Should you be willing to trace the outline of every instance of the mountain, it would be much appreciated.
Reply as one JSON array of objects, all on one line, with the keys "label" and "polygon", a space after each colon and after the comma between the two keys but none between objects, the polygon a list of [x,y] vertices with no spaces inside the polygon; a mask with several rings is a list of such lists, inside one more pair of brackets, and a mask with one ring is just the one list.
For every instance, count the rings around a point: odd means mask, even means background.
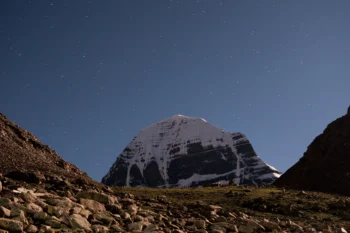
[{"label": "mountain", "polygon": [[175,187],[198,186],[218,182],[226,182],[233,179],[236,184],[243,185],[258,185],[271,184],[282,174],[274,168],[262,161],[256,154],[252,146],[246,137],[240,133],[230,133],[211,125],[205,120],[201,118],[194,118],[181,115],[175,115],[167,119],[163,120],[144,129],[132,140],[118,157],[106,175],[102,178],[102,183],[114,186],[136,186],[159,187]]},{"label": "mountain", "polygon": [[321,135],[317,136],[309,146],[301,159],[293,166],[284,173],[275,183],[276,186],[298,189],[312,190],[326,192],[332,192],[345,195],[350,195],[350,107],[349,107],[346,115],[343,116],[330,123],[326,128]]},{"label": "mountain", "polygon": [[49,183],[67,180],[66,181],[78,182],[86,184],[97,184],[97,182],[93,181],[89,176],[74,165],[71,164],[62,159],[57,153],[48,146],[41,143],[34,135],[20,127],[6,118],[3,114],[0,113],[0,172],[7,177],[24,181],[28,183],[39,183],[43,182]]},{"label": "mountain", "polygon": [[[175,191],[171,189],[131,188],[125,189],[118,187],[110,188],[102,184],[94,183],[86,174],[73,165],[66,162],[47,146],[39,142],[36,137],[13,123],[0,114],[0,232],[20,233],[25,232],[172,232],[180,233],[187,232],[338,232],[347,233],[350,229],[347,211],[350,207],[350,202],[348,198],[330,194],[284,190],[274,187],[247,187],[182,188]],[[229,156],[224,150],[217,150],[219,158]],[[236,144],[230,147],[238,149],[243,140],[235,139]],[[218,129],[211,128],[199,129],[199,133],[210,129],[215,132],[213,138],[218,138],[215,133]],[[231,141],[222,135],[215,145],[222,145],[221,139]],[[242,152],[238,157],[243,161],[246,154]],[[183,136],[183,130],[179,130],[177,136]],[[164,136],[174,132],[167,130]],[[188,127],[192,124],[188,122],[183,128]],[[208,139],[210,136],[204,136],[199,139]],[[189,132],[189,138],[194,137]],[[275,170],[266,166],[270,169],[277,174]],[[152,136],[146,133],[145,137]]]}]

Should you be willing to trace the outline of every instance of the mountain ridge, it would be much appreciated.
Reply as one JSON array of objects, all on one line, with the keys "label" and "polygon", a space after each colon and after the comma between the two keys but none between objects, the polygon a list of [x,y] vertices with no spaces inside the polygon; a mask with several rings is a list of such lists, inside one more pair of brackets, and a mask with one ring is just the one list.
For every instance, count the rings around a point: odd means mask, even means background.
[{"label": "mountain ridge", "polygon": [[48,180],[53,178],[61,180],[65,180],[75,182],[80,182],[87,184],[99,185],[98,183],[90,178],[87,173],[82,171],[76,166],[66,161],[47,145],[42,144],[37,137],[8,119],[4,114],[0,113],[0,172],[6,176],[17,179],[23,179],[27,182],[52,182]]},{"label": "mountain ridge", "polygon": [[281,186],[296,189],[301,189],[325,192],[331,192],[346,195],[350,195],[350,172],[349,168],[350,162],[350,106],[349,106],[345,115],[340,117],[328,124],[324,131],[313,140],[302,157],[279,178],[274,184],[281,187]]}]

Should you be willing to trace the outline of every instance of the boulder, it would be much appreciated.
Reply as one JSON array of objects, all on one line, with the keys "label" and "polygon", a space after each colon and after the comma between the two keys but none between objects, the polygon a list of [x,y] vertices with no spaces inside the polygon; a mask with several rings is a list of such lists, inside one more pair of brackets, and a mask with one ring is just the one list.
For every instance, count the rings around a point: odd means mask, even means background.
[{"label": "boulder", "polygon": [[94,200],[80,198],[80,204],[81,204],[86,208],[90,210],[90,211],[94,213],[97,212],[102,212],[106,211],[106,210],[105,206],[101,203]]},{"label": "boulder", "polygon": [[91,191],[85,191],[87,192],[82,192],[77,195],[78,198],[86,199],[90,199],[101,203],[107,205],[111,205],[117,203],[118,201],[116,197],[112,196],[102,193]]},{"label": "boulder", "polygon": [[0,218],[0,228],[3,229],[4,229],[10,232],[17,233],[17,232],[22,233],[23,231],[23,223],[17,220],[8,219],[4,218]]},{"label": "boulder", "polygon": [[87,231],[91,231],[91,224],[85,218],[78,214],[74,214],[70,216],[71,227],[72,226],[74,228],[79,228]]}]

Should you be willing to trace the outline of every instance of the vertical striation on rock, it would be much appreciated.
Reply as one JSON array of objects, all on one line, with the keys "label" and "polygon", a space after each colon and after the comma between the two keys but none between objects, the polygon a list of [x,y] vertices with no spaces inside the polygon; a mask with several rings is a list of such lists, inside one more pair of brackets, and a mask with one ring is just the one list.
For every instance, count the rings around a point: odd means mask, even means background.
[{"label": "vertical striation on rock", "polygon": [[144,129],[132,140],[118,157],[106,175],[102,178],[102,183],[109,185],[120,186],[174,187],[198,186],[206,184],[234,180],[236,184],[245,185],[257,185],[270,184],[281,175],[276,169],[265,163],[258,157],[249,141],[243,134],[226,132],[210,124],[205,120],[201,118],[194,118],[181,115],[175,115],[169,118],[152,125]]}]

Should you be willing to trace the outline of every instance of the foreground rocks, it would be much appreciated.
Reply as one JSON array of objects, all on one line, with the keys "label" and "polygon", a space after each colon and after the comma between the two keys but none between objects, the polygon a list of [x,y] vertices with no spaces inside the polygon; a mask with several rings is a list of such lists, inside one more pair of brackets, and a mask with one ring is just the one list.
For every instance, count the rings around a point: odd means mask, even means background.
[{"label": "foreground rocks", "polygon": [[[309,224],[301,222],[295,222],[289,219],[282,220],[254,217],[238,211],[227,212],[220,206],[198,202],[184,206],[173,204],[164,196],[150,199],[137,197],[127,193],[114,193],[107,189],[91,189],[87,187],[66,189],[53,189],[48,186],[30,185],[7,178],[2,178],[3,187],[0,196],[0,233],[7,232],[26,232],[30,233],[43,232],[150,232],[178,233],[187,232],[217,233],[240,232],[244,233],[263,232],[319,232],[328,233],[347,232],[343,227],[323,223],[315,224]],[[340,206],[344,203],[335,203]]]}]

